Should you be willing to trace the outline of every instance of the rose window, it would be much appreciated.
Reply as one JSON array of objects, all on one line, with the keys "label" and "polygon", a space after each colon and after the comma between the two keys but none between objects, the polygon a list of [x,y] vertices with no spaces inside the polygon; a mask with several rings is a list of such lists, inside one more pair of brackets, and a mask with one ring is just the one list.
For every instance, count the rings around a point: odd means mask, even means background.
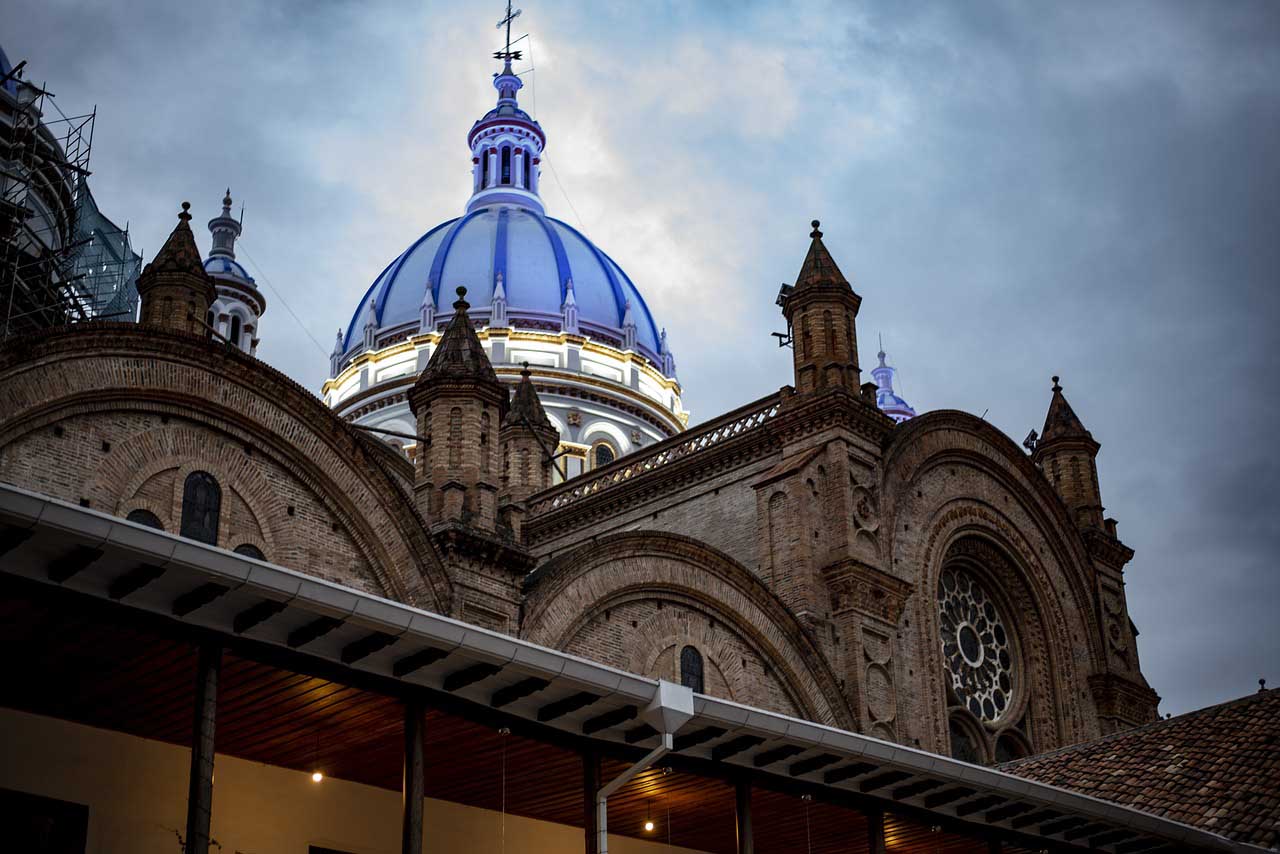
[{"label": "rose window", "polygon": [[1009,635],[997,606],[980,582],[963,569],[945,569],[938,586],[942,650],[955,694],[974,716],[985,722],[997,722],[1012,703],[1013,670]]}]

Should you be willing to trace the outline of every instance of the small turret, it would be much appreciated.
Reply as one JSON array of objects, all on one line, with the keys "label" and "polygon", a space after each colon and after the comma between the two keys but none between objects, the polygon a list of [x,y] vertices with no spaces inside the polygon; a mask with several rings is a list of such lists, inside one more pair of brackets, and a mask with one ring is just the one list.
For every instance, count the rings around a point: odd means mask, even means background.
[{"label": "small turret", "polygon": [[235,257],[235,243],[242,233],[243,223],[232,215],[232,198],[229,187],[224,196],[220,215],[210,220],[208,226],[212,236],[212,248],[203,266],[206,273],[213,277],[218,295],[212,309],[212,325],[232,344],[245,352],[254,353],[260,340],[259,329],[260,318],[265,313],[266,301],[253,279]]},{"label": "small turret", "polygon": [[342,329],[338,329],[335,342],[335,346],[330,356],[331,364],[331,376],[337,376],[342,367],[342,358],[344,353]]},{"label": "small turret", "polygon": [[500,500],[500,516],[518,537],[522,525],[525,500],[531,495],[551,485],[551,456],[559,441],[559,434],[547,416],[536,391],[526,361],[521,372],[521,379],[514,391],[510,407],[502,423],[500,434],[503,462],[503,488]]},{"label": "small turret", "polygon": [[578,311],[572,278],[568,278],[565,284],[565,296],[561,307],[562,313],[562,328],[564,332],[574,335],[580,334]]},{"label": "small turret", "polygon": [[422,452],[418,453],[415,486],[419,510],[429,522],[459,522],[492,532],[497,522],[497,497],[499,478],[499,443],[496,435],[506,413],[508,398],[474,330],[465,299],[466,289],[459,286],[452,316],[432,357],[409,392],[409,404],[417,420],[418,435],[424,437]]},{"label": "small turret", "polygon": [[661,371],[665,376],[673,378],[676,376],[676,371],[675,360],[669,346],[668,339],[667,330],[663,328],[660,335],[660,345]]},{"label": "small turret", "polygon": [[625,300],[625,307],[622,325],[623,339],[623,350],[636,350],[637,328],[633,316],[630,299]]},{"label": "small turret", "polygon": [[491,304],[491,312],[489,324],[490,328],[504,328],[508,327],[507,312],[507,301],[502,272],[498,272],[495,277],[495,282]]},{"label": "small turret", "polygon": [[810,247],[794,286],[784,289],[780,299],[784,315],[792,332],[796,393],[803,394],[835,387],[843,388],[856,396],[861,392],[855,321],[861,300],[842,273],[823,243],[818,220],[813,220]]},{"label": "small turret", "polygon": [[190,203],[183,202],[178,224],[155,257],[139,277],[137,287],[141,302],[140,323],[195,334],[207,334],[206,325],[210,308],[217,296],[213,281],[205,272],[190,224]]},{"label": "small turret", "polygon": [[424,296],[420,306],[419,331],[421,335],[435,331],[435,305],[433,297],[432,287],[428,285],[425,289]]},{"label": "small turret", "polygon": [[876,403],[879,409],[896,422],[901,423],[914,417],[918,413],[901,397],[894,391],[894,377],[897,369],[887,365],[885,351],[881,348],[878,354],[878,365],[870,370],[876,385]]},{"label": "small turret", "polygon": [[378,324],[375,300],[370,300],[366,314],[366,320],[363,329],[363,344],[366,351],[373,351],[376,341],[376,336],[378,328]]},{"label": "small turret", "polygon": [[1103,508],[1097,474],[1096,457],[1100,447],[1076,415],[1063,394],[1058,377],[1054,375],[1051,401],[1041,435],[1035,445],[1033,459],[1040,467],[1072,513],[1078,528],[1104,530]]}]

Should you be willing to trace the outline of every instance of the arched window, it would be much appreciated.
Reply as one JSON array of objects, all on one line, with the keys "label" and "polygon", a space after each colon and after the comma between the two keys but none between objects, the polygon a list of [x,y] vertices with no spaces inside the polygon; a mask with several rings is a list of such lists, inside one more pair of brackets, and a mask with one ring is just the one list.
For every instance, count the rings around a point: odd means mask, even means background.
[{"label": "arched window", "polygon": [[826,355],[830,358],[834,355],[835,349],[835,335],[832,311],[826,310],[823,315],[824,333],[826,341]]},{"label": "arched window", "polygon": [[265,556],[257,546],[249,543],[245,543],[238,546],[234,549],[234,553],[260,560],[265,560]]},{"label": "arched window", "polygon": [[527,149],[523,154],[523,166],[524,186],[527,190],[532,188],[531,156]]},{"label": "arched window", "polygon": [[218,532],[221,497],[220,487],[212,475],[203,471],[196,471],[188,475],[184,484],[180,532],[181,536],[216,546]]},{"label": "arched window", "polygon": [[501,183],[504,185],[511,185],[512,152],[510,146],[503,146],[501,150]]},{"label": "arched window", "polygon": [[153,512],[143,509],[135,509],[126,516],[127,521],[139,524],[159,530],[165,530],[161,521]]},{"label": "arched window", "polygon": [[241,318],[237,315],[233,315],[231,319],[229,334],[229,340],[232,345],[239,347],[241,335]]},{"label": "arched window", "polygon": [[995,749],[995,760],[998,765],[1031,755],[1022,739],[1011,731],[1006,731],[1000,735],[996,742]]},{"label": "arched window", "polygon": [[680,660],[681,684],[698,693],[704,693],[704,664],[702,654],[693,646],[686,646],[681,650]]},{"label": "arched window", "polygon": [[970,729],[958,720],[957,716],[953,715],[950,720],[949,731],[952,757],[958,760],[974,764],[982,764],[983,760],[979,745],[971,733]]},{"label": "arched window", "polygon": [[608,443],[600,443],[594,447],[594,467],[601,467],[610,464],[617,458],[614,449]]},{"label": "arched window", "polygon": [[488,186],[490,171],[490,160],[488,152],[483,152],[481,155],[482,175],[480,185],[481,188]]}]

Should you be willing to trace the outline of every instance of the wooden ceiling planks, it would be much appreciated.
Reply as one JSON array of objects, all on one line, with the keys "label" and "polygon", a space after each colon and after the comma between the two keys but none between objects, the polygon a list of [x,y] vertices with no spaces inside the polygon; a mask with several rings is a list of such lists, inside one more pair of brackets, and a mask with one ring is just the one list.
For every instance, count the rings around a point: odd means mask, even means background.
[{"label": "wooden ceiling planks", "polygon": [[[0,656],[12,677],[0,683],[0,704],[181,745],[189,744],[196,647],[181,635],[168,636],[150,623],[127,624],[127,613],[51,606],[51,598],[24,598],[0,587]],[[327,776],[398,791],[401,787],[403,707],[399,699],[226,653],[220,674],[217,743],[219,753],[308,773],[319,768]],[[583,825],[582,756],[561,745],[500,732],[493,726],[437,709],[430,709],[424,732],[426,796],[578,827]],[[609,826],[613,833],[719,854],[735,852],[734,789],[726,779],[700,776],[679,769],[665,770],[661,761],[625,785],[610,799]],[[768,778],[752,794],[756,851],[762,854],[858,854],[867,850],[867,818],[855,809],[806,799]],[[890,852],[962,854],[987,851],[986,841],[957,836],[894,816],[885,817]],[[601,762],[601,781],[613,779],[627,763],[607,758]],[[645,819],[653,819],[655,830],[644,831]]]}]

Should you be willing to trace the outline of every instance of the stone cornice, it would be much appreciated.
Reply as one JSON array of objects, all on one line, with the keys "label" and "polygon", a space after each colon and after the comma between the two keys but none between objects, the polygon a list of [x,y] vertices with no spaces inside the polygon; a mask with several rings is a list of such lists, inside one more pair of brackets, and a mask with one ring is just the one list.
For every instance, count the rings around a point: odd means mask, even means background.
[{"label": "stone cornice", "polygon": [[1116,538],[1103,531],[1095,529],[1087,529],[1081,533],[1087,550],[1094,559],[1107,566],[1119,571],[1134,557],[1135,551]]},{"label": "stone cornice", "polygon": [[457,555],[498,567],[522,578],[534,569],[536,558],[509,536],[482,530],[457,522],[444,522],[431,526],[431,537],[442,555]]},{"label": "stone cornice", "polygon": [[822,571],[832,595],[832,614],[838,614],[851,609],[896,626],[901,616],[908,598],[914,589],[914,585],[856,559],[846,558],[825,567]]}]

